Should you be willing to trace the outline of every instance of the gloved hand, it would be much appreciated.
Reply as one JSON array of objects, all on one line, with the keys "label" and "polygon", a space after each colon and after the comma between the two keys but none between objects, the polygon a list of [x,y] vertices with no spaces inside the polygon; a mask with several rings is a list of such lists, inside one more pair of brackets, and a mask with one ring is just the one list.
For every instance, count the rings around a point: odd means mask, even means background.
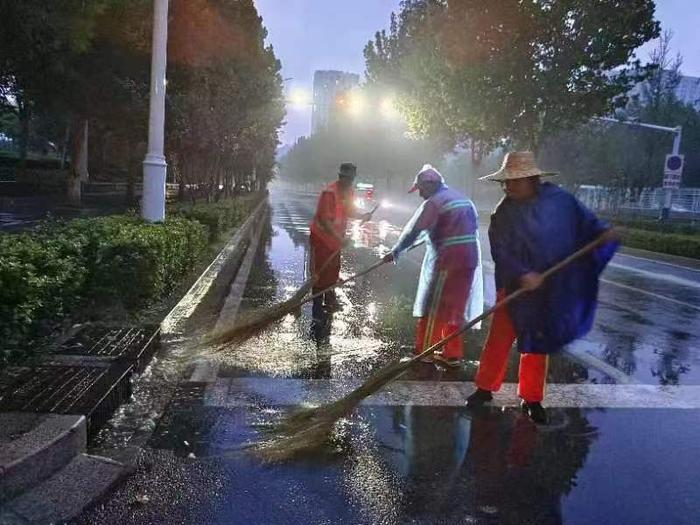
[{"label": "gloved hand", "polygon": [[395,261],[395,256],[393,252],[388,252],[382,259],[384,263],[391,263]]}]

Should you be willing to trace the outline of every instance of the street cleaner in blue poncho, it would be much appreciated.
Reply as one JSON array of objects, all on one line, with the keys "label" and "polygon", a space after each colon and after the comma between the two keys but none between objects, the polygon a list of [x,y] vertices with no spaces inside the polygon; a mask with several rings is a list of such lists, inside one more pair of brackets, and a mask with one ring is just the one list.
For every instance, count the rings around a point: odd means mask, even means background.
[{"label": "street cleaner in blue poncho", "polygon": [[[474,408],[492,400],[492,392],[499,390],[504,379],[509,352],[516,339],[520,357],[518,393],[522,400],[522,409],[535,423],[546,424],[548,417],[541,403],[544,397],[549,354],[559,352],[564,346],[587,333],[593,325],[597,299],[599,275],[612,257],[618,245],[615,232],[586,208],[572,195],[554,184],[541,181],[542,177],[556,175],[538,170],[532,152],[513,152],[506,155],[501,170],[480,179],[501,182],[506,195],[492,214],[489,235],[492,257],[495,264],[495,277],[498,300],[523,287],[530,291],[506,307],[496,311],[482,355],[475,381],[477,389],[467,400],[467,407]],[[603,234],[606,241],[593,251],[544,281],[541,276],[544,271]]]},{"label": "street cleaner in blue poncho", "polygon": [[[466,320],[475,318],[483,312],[483,288],[477,214],[473,203],[459,192],[447,186],[441,174],[430,165],[425,165],[417,175],[413,186],[409,192],[418,191],[424,201],[406,225],[396,245],[383,259],[387,262],[393,262],[403,253],[415,245],[425,243],[426,249],[413,311],[413,316],[418,318],[415,353],[419,353],[458,329]],[[455,337],[442,351],[434,353],[434,359],[450,367],[460,367],[463,354],[462,337]],[[433,357],[425,359],[432,361]]]}]

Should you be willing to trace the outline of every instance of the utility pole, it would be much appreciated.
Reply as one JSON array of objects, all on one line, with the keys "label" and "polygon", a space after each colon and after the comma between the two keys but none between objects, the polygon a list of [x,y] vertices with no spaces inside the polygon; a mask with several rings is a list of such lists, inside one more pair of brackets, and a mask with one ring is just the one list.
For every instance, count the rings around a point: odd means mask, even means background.
[{"label": "utility pole", "polygon": [[165,218],[166,179],[167,167],[164,154],[165,96],[166,86],[167,46],[168,0],[154,0],[154,14],[152,50],[148,150],[143,165],[142,217],[149,222],[162,222]]},{"label": "utility pole", "polygon": [[[623,121],[607,117],[598,117],[591,120],[622,124],[637,127],[641,127],[661,131],[674,133],[674,139],[672,155],[679,156],[682,133],[682,126],[672,127],[662,126],[658,125],[631,121]],[[664,188],[664,203],[660,212],[659,219],[663,221],[669,218],[672,201],[673,188],[666,186]]]}]

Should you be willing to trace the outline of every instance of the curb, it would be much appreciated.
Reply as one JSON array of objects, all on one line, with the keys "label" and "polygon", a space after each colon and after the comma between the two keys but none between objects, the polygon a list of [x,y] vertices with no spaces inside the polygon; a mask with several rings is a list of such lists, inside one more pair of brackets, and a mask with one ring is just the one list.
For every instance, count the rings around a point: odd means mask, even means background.
[{"label": "curb", "polygon": [[21,413],[0,413],[1,434],[20,435],[18,438],[4,444],[0,453],[0,503],[8,500],[43,481],[46,477],[61,469],[80,453],[85,451],[87,443],[86,417],[73,415]]},{"label": "curb", "polygon": [[[146,376],[158,376],[157,366],[167,369],[169,365],[177,366],[178,361],[184,357],[177,351],[186,341],[184,335],[185,329],[202,317],[206,317],[208,309],[222,302],[215,297],[225,292],[225,285],[233,281],[250,244],[247,240],[254,235],[258,237],[262,234],[262,230],[254,227],[263,224],[269,210],[266,197],[225,245],[218,255],[161,323],[161,347],[157,361]],[[133,469],[136,465],[142,448],[146,445],[156,428],[158,421],[171,401],[179,382],[185,377],[180,370],[178,377],[167,380],[167,395],[161,397],[150,405],[148,412],[154,416],[146,418],[141,426],[132,433],[127,443],[120,449],[102,449],[94,451],[102,456],[111,458],[124,464]],[[134,385],[135,393],[138,389],[138,385]],[[201,328],[201,322],[197,326]]]},{"label": "curb", "polygon": [[205,304],[206,298],[213,292],[231,282],[237,271],[250,243],[248,238],[253,234],[262,232],[254,232],[254,226],[258,226],[267,215],[268,211],[267,197],[259,203],[251,214],[222,249],[218,255],[199,277],[173,309],[166,316],[161,323],[161,333],[163,337],[171,337],[183,331],[188,321],[199,312]]}]

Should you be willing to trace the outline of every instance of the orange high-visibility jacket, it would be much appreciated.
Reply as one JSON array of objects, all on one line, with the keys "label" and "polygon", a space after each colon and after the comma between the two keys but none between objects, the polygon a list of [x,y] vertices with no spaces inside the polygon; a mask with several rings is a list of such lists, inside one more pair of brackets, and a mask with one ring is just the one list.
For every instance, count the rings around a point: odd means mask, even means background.
[{"label": "orange high-visibility jacket", "polygon": [[324,242],[329,248],[335,249],[340,248],[338,241],[320,225],[320,218],[331,224],[337,235],[341,238],[345,237],[348,219],[354,213],[354,191],[349,189],[343,194],[338,181],[325,186],[320,195],[315,215],[310,227],[312,237]]}]

